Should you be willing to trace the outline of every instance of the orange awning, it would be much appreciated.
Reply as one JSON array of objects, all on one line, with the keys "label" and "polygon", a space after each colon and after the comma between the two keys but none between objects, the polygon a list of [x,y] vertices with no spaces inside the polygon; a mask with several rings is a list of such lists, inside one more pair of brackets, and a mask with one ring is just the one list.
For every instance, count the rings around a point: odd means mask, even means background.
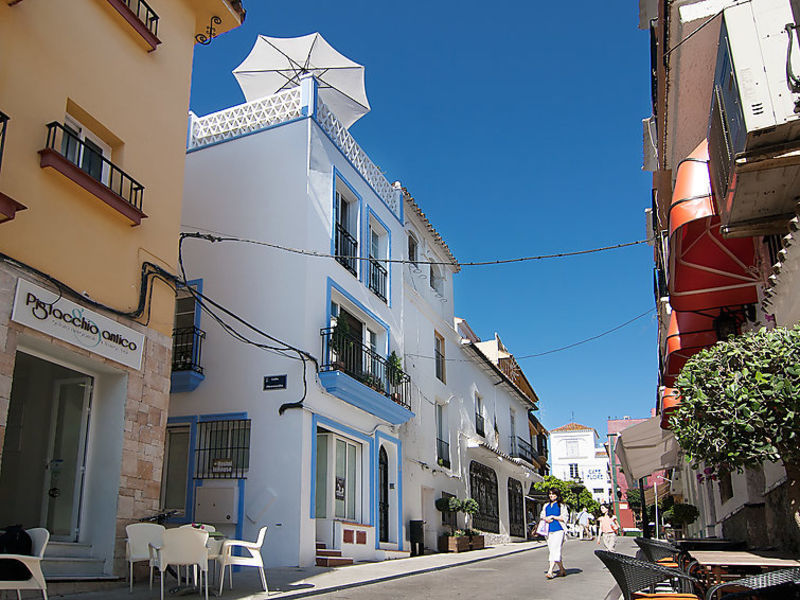
[{"label": "orange awning", "polygon": [[708,145],[705,139],[690,155],[679,164],[672,202],[669,213],[670,247],[669,287],[670,303],[675,310],[682,311],[701,310],[724,306],[750,304],[757,301],[757,271],[755,267],[755,247],[753,238],[724,239],[720,231],[720,218],[717,213],[712,193],[708,165]]},{"label": "orange awning", "polygon": [[667,336],[665,340],[665,349],[662,370],[662,384],[666,386],[674,386],[675,380],[688,359],[701,350],[712,345],[718,341],[714,326],[715,314],[711,316],[697,313],[672,311]]},{"label": "orange awning", "polygon": [[670,429],[668,421],[669,416],[675,411],[680,404],[681,398],[677,388],[667,387],[661,390],[660,395],[660,402],[661,428],[664,429]]}]

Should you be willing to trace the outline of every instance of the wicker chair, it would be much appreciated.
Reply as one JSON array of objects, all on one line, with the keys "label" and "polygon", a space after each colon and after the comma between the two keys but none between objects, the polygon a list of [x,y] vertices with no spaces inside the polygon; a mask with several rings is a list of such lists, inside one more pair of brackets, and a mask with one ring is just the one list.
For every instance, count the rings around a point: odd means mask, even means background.
[{"label": "wicker chair", "polygon": [[795,597],[795,584],[800,584],[800,567],[778,570],[721,583],[709,588],[705,599],[710,600],[720,597],[720,591],[726,588],[732,588],[729,593],[721,596],[723,598],[774,598],[787,599]]},{"label": "wicker chair", "polygon": [[682,550],[676,546],[666,541],[637,537],[634,541],[640,548],[645,556],[650,562],[673,568],[677,568],[681,566],[681,558],[683,554]]},{"label": "wicker chair", "polygon": [[[595,554],[605,565],[616,581],[625,600],[653,599],[686,600],[701,600],[702,597],[694,593],[695,586],[699,585],[700,581],[683,573],[679,570],[640,560],[622,554],[596,549]],[[670,582],[674,588],[681,588],[676,591],[666,592],[655,592],[655,585],[664,582]]]}]

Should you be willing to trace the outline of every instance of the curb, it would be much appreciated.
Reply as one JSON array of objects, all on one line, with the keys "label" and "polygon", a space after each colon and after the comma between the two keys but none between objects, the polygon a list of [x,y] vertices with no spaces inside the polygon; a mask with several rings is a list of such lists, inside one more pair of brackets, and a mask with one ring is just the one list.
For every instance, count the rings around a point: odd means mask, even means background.
[{"label": "curb", "polygon": [[367,580],[350,583],[294,592],[281,592],[275,595],[269,594],[266,598],[272,599],[293,598],[301,598],[335,592],[352,588],[400,579],[405,577],[433,572],[460,566],[467,565],[539,549],[546,548],[546,544],[541,544],[533,547],[512,550],[499,554],[475,558],[461,562],[418,569],[392,575],[388,575]]}]

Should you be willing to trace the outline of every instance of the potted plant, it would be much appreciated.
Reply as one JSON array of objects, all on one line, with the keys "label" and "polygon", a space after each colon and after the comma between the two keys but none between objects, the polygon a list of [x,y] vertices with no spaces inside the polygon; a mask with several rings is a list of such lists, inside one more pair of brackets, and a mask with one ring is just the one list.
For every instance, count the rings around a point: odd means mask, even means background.
[{"label": "potted plant", "polygon": [[[449,533],[439,537],[439,552],[462,552],[476,549],[480,549],[484,547],[484,536],[478,532],[471,529],[458,529],[452,530],[452,527],[448,525]],[[444,513],[464,512],[469,516],[473,515],[478,509],[478,503],[474,499],[468,498],[464,500],[460,500],[455,497],[447,497],[436,500],[436,508]]]},{"label": "potted plant", "polygon": [[402,360],[393,349],[388,359],[388,375],[391,397],[393,401],[398,402],[401,400],[401,394],[399,390],[399,387],[402,382],[402,377],[403,373],[402,368]]},{"label": "potted plant", "polygon": [[331,354],[330,358],[332,367],[336,370],[345,371],[345,357],[352,348],[353,343],[350,337],[350,329],[347,323],[341,320],[338,320],[333,328],[329,344]]}]

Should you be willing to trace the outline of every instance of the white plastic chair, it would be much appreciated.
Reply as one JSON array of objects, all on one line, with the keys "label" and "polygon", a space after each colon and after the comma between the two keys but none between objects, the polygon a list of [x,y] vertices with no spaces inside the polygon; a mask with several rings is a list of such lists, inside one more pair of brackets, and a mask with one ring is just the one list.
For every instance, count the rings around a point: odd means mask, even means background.
[{"label": "white plastic chair", "polygon": [[[250,566],[259,568],[261,580],[265,593],[269,593],[264,570],[262,557],[260,551],[263,544],[267,528],[265,525],[259,531],[257,540],[253,542],[238,540],[224,540],[219,554],[216,559],[221,567],[220,585],[219,594],[222,594],[223,587],[225,576],[225,568],[229,566],[229,579],[230,589],[233,589],[232,580],[232,568],[234,565],[243,566]],[[249,556],[237,556],[233,555],[232,550],[237,547],[244,548],[249,554]]]},{"label": "white plastic chair", "polygon": [[164,600],[164,573],[169,565],[179,566],[198,566],[200,570],[201,584],[204,577],[205,581],[205,598],[208,600],[208,555],[206,545],[208,538],[208,532],[189,528],[165,529],[161,546],[150,544],[150,556],[154,566],[160,570],[160,599]]},{"label": "white plastic chair", "polygon": [[14,559],[24,564],[31,573],[31,578],[23,581],[0,581],[0,590],[16,590],[18,599],[21,600],[21,590],[40,589],[42,592],[44,600],[47,600],[47,588],[44,576],[41,569],[41,564],[49,539],[50,535],[48,530],[44,528],[35,528],[26,530],[31,538],[33,555],[4,554],[0,554],[0,559]]},{"label": "white plastic chair", "polygon": [[149,580],[150,588],[152,590],[153,574],[153,563],[150,556],[149,545],[161,545],[165,528],[163,525],[152,523],[134,523],[126,526],[126,532],[127,536],[126,545],[126,559],[129,564],[130,593],[133,591],[133,566],[135,562],[148,561],[150,574]]},{"label": "white plastic chair", "polygon": [[[191,528],[195,530],[208,532],[209,533],[215,533],[216,529],[213,525],[198,523],[187,523],[178,527],[181,528]],[[210,538],[206,548],[209,548],[208,556],[209,560],[216,561],[221,543],[214,544]],[[197,576],[197,572],[194,568],[194,577],[196,582]],[[188,572],[186,577],[188,580]]]}]

